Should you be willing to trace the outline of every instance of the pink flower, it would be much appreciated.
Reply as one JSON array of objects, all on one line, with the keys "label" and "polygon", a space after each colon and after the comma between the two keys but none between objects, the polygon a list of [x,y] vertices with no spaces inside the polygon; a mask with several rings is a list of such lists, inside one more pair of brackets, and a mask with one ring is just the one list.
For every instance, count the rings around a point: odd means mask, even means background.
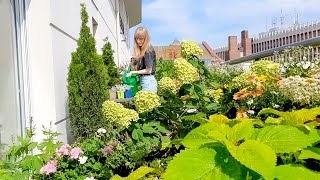
[{"label": "pink flower", "polygon": [[57,148],[56,152],[59,157],[66,155],[69,155],[69,150],[70,146],[67,144],[62,145],[58,150]]},{"label": "pink flower", "polygon": [[57,171],[57,162],[59,161],[55,160],[52,160],[50,161],[44,166],[40,169],[40,173],[43,174],[44,174],[48,175]]},{"label": "pink flower", "polygon": [[74,147],[76,148],[71,149],[70,154],[70,158],[73,159],[78,159],[81,154],[83,154],[83,151],[78,147]]},{"label": "pink flower", "polygon": [[105,146],[102,150],[101,148],[101,152],[105,155],[107,155],[112,152],[113,152],[112,146]]}]

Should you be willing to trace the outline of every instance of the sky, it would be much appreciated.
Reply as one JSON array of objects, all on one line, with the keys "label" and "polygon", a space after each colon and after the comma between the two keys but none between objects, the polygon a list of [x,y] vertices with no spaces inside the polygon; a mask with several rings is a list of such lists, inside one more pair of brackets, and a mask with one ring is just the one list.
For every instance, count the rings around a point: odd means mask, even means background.
[{"label": "sky", "polygon": [[248,30],[250,38],[259,34],[258,33],[263,32],[272,27],[272,19],[276,19],[277,26],[281,25],[280,17],[284,17],[284,21],[283,27],[287,27],[292,25],[294,20],[295,14],[299,14],[299,23],[305,23],[320,20],[320,0],[142,0],[142,22],[130,30],[131,37],[133,37],[133,33],[137,27],[142,26],[148,28],[153,46],[168,45],[176,38],[179,40],[192,39],[199,43],[206,40],[212,48],[215,48],[227,45],[228,36],[233,35],[238,36],[238,42],[242,30]]}]

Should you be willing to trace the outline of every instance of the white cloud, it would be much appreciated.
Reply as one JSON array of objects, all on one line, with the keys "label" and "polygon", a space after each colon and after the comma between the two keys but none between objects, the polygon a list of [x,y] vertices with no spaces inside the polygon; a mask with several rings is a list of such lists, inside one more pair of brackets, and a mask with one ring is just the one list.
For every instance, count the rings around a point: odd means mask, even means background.
[{"label": "white cloud", "polygon": [[[222,1],[202,0],[154,0],[143,4],[143,21],[150,31],[157,44],[168,44],[176,37],[180,39],[193,39],[199,42],[206,41],[212,46],[223,45],[227,45],[227,37],[230,35],[239,35],[241,30],[248,29],[250,34],[253,35],[266,30],[266,26],[271,27],[272,17],[277,17],[277,22],[280,26],[281,9],[282,10],[286,25],[292,24],[295,8],[299,14],[301,22],[311,21],[320,18],[318,11],[320,0],[241,0],[226,0]],[[172,38],[169,43],[164,40],[168,41],[168,37]]]}]

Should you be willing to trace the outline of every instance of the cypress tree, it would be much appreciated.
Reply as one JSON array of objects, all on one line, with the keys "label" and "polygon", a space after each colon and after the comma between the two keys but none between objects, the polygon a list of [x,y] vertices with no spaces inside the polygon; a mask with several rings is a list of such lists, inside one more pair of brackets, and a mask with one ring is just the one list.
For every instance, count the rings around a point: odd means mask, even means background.
[{"label": "cypress tree", "polygon": [[115,63],[114,60],[112,46],[110,42],[106,42],[103,47],[102,50],[102,57],[106,66],[108,70],[108,74],[110,78],[108,86],[111,87],[119,83],[120,81],[120,75],[117,68]]},{"label": "cypress tree", "polygon": [[88,21],[88,15],[85,6],[81,3],[81,18],[82,22],[80,36],[77,42],[78,47],[75,52],[72,53],[72,59],[69,67],[68,80],[68,93],[69,97],[68,101],[70,121],[71,131],[73,135],[76,139],[82,139],[90,136],[105,123],[102,113],[102,105],[104,101],[108,99],[108,90],[107,92],[109,78],[106,66],[105,66],[102,58],[97,53],[95,45],[95,40],[87,25]]}]

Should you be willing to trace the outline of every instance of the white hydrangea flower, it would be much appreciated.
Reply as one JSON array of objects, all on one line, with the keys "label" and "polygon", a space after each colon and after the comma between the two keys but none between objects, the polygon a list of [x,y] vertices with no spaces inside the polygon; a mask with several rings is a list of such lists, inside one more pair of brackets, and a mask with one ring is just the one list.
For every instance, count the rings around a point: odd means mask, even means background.
[{"label": "white hydrangea flower", "polygon": [[252,105],[253,103],[253,99],[252,99],[248,101],[247,104],[248,105]]},{"label": "white hydrangea flower", "polygon": [[95,180],[94,177],[88,177],[83,180]]},{"label": "white hydrangea flower", "polygon": [[78,160],[80,163],[81,164],[85,164],[88,158],[89,157],[83,156],[78,158],[80,159]]},{"label": "white hydrangea flower", "polygon": [[106,133],[106,129],[102,128],[99,128],[97,131],[97,133],[101,133],[105,134]]},{"label": "white hydrangea flower", "polygon": [[248,110],[247,113],[253,115],[255,113],[254,110]]}]

